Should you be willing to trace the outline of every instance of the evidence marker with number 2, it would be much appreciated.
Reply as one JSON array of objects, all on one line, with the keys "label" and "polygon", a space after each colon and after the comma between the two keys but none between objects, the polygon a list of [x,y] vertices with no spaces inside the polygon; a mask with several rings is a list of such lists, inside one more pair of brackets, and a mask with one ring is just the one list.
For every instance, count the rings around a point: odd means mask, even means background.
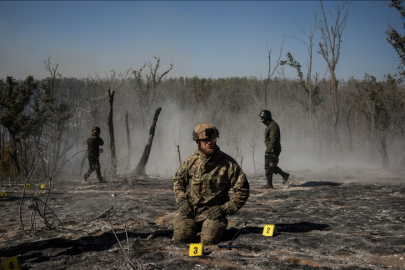
[{"label": "evidence marker with number 2", "polygon": [[277,234],[277,230],[274,224],[267,224],[269,225],[265,225],[263,231],[263,235],[265,236],[267,236],[271,237],[276,235]]}]

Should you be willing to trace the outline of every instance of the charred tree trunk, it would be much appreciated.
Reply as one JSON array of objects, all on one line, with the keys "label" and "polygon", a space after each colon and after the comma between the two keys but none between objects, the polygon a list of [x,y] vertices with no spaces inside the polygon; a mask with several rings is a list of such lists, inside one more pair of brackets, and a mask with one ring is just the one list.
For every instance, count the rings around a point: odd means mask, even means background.
[{"label": "charred tree trunk", "polygon": [[383,134],[380,140],[380,144],[381,148],[380,147],[379,151],[382,157],[382,168],[385,169],[390,167],[386,146],[386,134]]},{"label": "charred tree trunk", "polygon": [[110,139],[110,143],[111,161],[111,169],[112,177],[115,177],[117,172],[117,164],[115,148],[114,128],[113,127],[113,103],[114,95],[115,91],[110,91],[110,88],[108,91],[109,95],[110,111],[109,110],[108,121]]},{"label": "charred tree trunk", "polygon": [[399,165],[404,168],[405,168],[405,145],[404,147],[401,154],[399,161]]},{"label": "charred tree trunk", "polygon": [[180,152],[179,145],[177,145],[177,149],[179,161],[179,165],[181,166],[182,162],[181,161],[181,157]]},{"label": "charred tree trunk", "polygon": [[13,162],[15,166],[15,167],[17,170],[18,175],[20,175],[20,168],[18,162],[17,157],[13,155],[14,154],[10,151],[9,150],[9,154],[11,158],[11,159]]},{"label": "charred tree trunk", "polygon": [[12,151],[9,151],[10,156],[13,161],[14,164],[18,174],[19,176],[21,173],[21,171],[18,159],[17,148],[16,136],[12,133],[9,130],[9,133],[11,141]]},{"label": "charred tree trunk", "polygon": [[131,149],[130,134],[128,120],[128,112],[126,111],[125,119],[126,131],[127,139],[128,155],[128,168],[130,165],[130,161]]},{"label": "charred tree trunk", "polygon": [[158,108],[156,111],[154,116],[152,125],[149,132],[149,137],[141,158],[136,167],[135,172],[136,175],[145,175],[145,168],[148,161],[152,145],[155,132],[156,122],[157,124],[158,117],[161,111],[161,108]]},{"label": "charred tree trunk", "polygon": [[2,140],[2,154],[3,152],[2,159],[3,166],[2,169],[2,181],[5,177],[5,173],[6,169],[5,160],[6,162],[5,155],[5,128],[3,125]]},{"label": "charred tree trunk", "polygon": [[349,147],[348,145],[349,149],[349,153],[353,152],[352,151],[352,133],[351,129],[350,120],[351,109],[350,107],[346,120],[346,124],[348,129],[349,141]]}]

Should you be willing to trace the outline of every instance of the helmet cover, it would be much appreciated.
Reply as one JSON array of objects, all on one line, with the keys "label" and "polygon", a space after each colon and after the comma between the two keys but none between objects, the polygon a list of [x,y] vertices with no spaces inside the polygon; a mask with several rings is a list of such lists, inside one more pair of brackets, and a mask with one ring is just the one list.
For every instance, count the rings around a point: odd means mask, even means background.
[{"label": "helmet cover", "polygon": [[219,132],[217,128],[212,124],[207,122],[203,123],[200,123],[193,131],[193,139],[194,141],[206,139],[211,139],[219,137]]}]

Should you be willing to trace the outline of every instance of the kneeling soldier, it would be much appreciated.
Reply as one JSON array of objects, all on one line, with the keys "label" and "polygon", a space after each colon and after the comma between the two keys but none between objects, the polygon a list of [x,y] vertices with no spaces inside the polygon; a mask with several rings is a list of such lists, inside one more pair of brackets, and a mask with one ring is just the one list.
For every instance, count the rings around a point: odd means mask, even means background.
[{"label": "kneeling soldier", "polygon": [[[220,150],[216,143],[219,133],[216,127],[209,123],[202,123],[197,126],[193,132],[193,139],[199,147],[195,153],[187,158],[180,167],[173,180],[176,201],[180,208],[176,213],[173,221],[174,229],[174,234],[173,239],[179,241],[187,243],[191,243],[199,231],[202,244],[211,245],[216,244],[221,241],[222,235],[227,226],[227,221],[226,216],[231,215],[238,211],[246,202],[249,196],[249,184],[245,175],[241,168],[234,159]],[[228,193],[231,187],[235,191],[234,195],[230,198]],[[191,186],[188,192],[186,189],[191,181]]]}]

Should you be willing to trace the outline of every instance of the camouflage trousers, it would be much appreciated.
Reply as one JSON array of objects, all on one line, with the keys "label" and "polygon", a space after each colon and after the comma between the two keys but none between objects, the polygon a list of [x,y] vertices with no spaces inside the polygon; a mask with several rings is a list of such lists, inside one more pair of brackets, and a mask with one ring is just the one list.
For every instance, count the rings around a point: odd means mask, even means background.
[{"label": "camouflage trousers", "polygon": [[84,179],[86,179],[87,180],[93,171],[96,171],[97,178],[101,181],[104,179],[102,178],[101,174],[99,158],[92,156],[90,157],[88,157],[89,163],[89,168],[85,175],[84,174]]},{"label": "camouflage trousers", "polygon": [[227,226],[227,220],[225,217],[221,217],[216,220],[212,220],[206,219],[202,221],[198,222],[193,218],[179,214],[177,211],[174,216],[173,221],[174,231],[173,240],[179,241],[185,243],[192,243],[194,240],[198,232],[200,232],[200,241],[205,245],[213,245],[218,243],[221,241],[223,232],[224,232]]}]

